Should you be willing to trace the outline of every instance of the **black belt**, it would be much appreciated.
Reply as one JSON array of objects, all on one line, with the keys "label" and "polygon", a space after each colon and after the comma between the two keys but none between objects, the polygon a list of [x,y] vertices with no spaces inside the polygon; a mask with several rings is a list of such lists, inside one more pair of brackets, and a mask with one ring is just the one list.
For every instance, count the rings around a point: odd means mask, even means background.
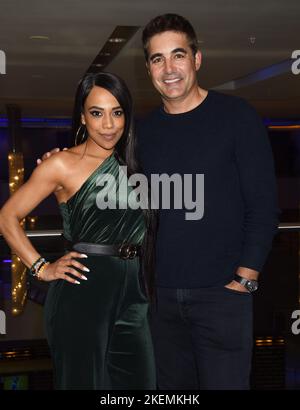
[{"label": "black belt", "polygon": [[65,239],[65,245],[68,250],[72,249],[78,252],[98,255],[109,256],[115,256],[119,257],[123,259],[132,259],[141,255],[141,246],[132,244],[125,243],[117,245],[112,245],[98,244],[83,242],[73,243]]}]

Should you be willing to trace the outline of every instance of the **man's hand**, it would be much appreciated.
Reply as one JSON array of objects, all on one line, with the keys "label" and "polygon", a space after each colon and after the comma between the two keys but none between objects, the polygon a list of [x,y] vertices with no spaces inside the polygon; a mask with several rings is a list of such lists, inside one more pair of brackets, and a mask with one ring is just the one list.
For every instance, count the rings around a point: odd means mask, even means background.
[{"label": "man's hand", "polygon": [[250,293],[244,286],[237,282],[233,280],[229,284],[225,285],[226,288],[242,292],[249,293]]},{"label": "man's hand", "polygon": [[[239,267],[236,272],[238,275],[247,279],[253,280],[257,280],[259,275],[259,272],[245,267]],[[234,280],[228,284],[224,287],[231,289],[239,291],[244,292],[250,293],[244,286]]]},{"label": "man's hand", "polygon": [[[50,151],[51,152],[45,152],[47,153],[43,154],[42,159],[38,158],[37,161],[37,165],[41,164],[42,162],[43,161],[50,157],[51,155],[60,151],[60,149],[59,148],[55,148]],[[69,149],[67,148],[63,148],[64,151]]]}]

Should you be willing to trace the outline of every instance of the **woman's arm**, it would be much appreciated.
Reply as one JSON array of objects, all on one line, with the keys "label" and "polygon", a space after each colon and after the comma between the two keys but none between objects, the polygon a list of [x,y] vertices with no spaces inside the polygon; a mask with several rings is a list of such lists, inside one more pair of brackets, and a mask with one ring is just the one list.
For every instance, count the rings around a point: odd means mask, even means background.
[{"label": "woman's arm", "polygon": [[[32,211],[39,203],[53,192],[58,185],[63,185],[62,181],[65,173],[65,166],[61,158],[61,154],[54,155],[36,168],[28,181],[19,188],[9,199],[4,205],[0,212],[0,230],[11,249],[17,254],[25,265],[30,268],[35,261],[41,256],[28,239],[20,225],[20,221]],[[65,274],[65,272],[71,273],[75,276],[82,278],[82,275],[68,265],[72,265],[84,270],[84,266],[71,258],[74,257],[84,257],[78,253],[71,252],[56,262],[47,266],[44,270],[41,278],[48,281],[60,278],[65,279],[71,282],[75,282],[75,280]]]}]

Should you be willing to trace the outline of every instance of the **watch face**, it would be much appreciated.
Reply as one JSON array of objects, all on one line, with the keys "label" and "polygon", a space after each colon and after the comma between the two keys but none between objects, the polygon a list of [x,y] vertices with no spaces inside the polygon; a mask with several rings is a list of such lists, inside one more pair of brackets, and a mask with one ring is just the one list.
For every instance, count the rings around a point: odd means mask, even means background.
[{"label": "watch face", "polygon": [[251,280],[247,281],[246,285],[245,286],[249,292],[253,292],[257,290],[258,289],[258,285],[257,281],[249,281]]}]

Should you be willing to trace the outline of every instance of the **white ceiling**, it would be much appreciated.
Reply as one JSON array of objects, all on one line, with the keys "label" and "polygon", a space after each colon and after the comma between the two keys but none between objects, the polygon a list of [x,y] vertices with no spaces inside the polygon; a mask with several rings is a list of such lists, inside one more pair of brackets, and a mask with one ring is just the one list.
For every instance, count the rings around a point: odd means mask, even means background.
[{"label": "white ceiling", "polygon": [[[51,0],[28,0],[24,1],[8,0],[0,0],[0,49],[6,53],[7,62],[6,75],[0,75],[0,114],[5,114],[5,103],[16,103],[21,106],[23,115],[50,116],[63,116],[70,115],[77,82],[94,59],[117,25],[143,26],[152,18],[159,14],[173,12],[183,15],[191,21],[202,43],[203,63],[199,73],[199,82],[203,88],[211,88],[248,75],[268,66],[279,63],[290,58],[293,50],[300,49],[300,0],[174,0],[170,1],[158,0],[145,1],[141,0]],[[281,117],[300,118],[300,76],[287,72],[263,81],[256,81],[250,85],[229,92],[245,97],[253,103],[263,115],[271,117]],[[140,39],[142,29],[140,29],[106,70],[114,72],[124,78],[131,90],[135,100],[137,111],[141,113],[159,103],[159,99],[146,73]],[[28,39],[33,35],[50,36],[48,41]],[[250,42],[250,37],[255,37],[254,45]]]}]

